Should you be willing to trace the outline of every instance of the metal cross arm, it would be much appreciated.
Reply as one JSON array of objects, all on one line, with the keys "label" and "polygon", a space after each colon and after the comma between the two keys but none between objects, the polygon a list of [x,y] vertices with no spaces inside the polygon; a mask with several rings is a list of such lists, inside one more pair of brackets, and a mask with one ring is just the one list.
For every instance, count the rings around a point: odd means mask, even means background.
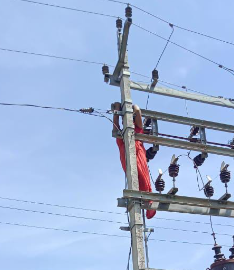
[{"label": "metal cross arm", "polygon": [[[194,214],[207,215],[227,217],[234,217],[234,202],[226,202],[215,200],[191,197],[180,196],[165,194],[153,193],[131,190],[123,190],[123,198],[118,199],[118,207],[126,207],[127,205],[131,208],[131,204],[134,204],[134,200],[141,200],[141,207],[144,209],[154,209],[160,211],[164,211],[184,213]],[[148,201],[154,201],[150,206]]]},{"label": "metal cross arm", "polygon": [[165,138],[151,135],[137,133],[135,134],[136,140],[137,140],[148,143],[153,144],[159,145],[176,148],[184,149],[201,152],[209,153],[226,156],[234,157],[234,149],[230,149],[222,147],[214,146],[195,142],[184,141],[176,139]]},{"label": "metal cross arm", "polygon": [[152,87],[151,85],[147,84],[139,83],[131,81],[130,87],[131,89],[150,93],[155,94],[157,94],[171,97],[183,99],[209,104],[218,106],[230,108],[234,109],[234,102],[233,102],[228,99],[197,94],[190,93],[173,89],[169,88],[159,87]]},{"label": "metal cross arm", "polygon": [[159,120],[163,121],[176,123],[185,125],[203,127],[209,129],[221,131],[225,132],[234,133],[234,126],[226,124],[203,120],[192,118],[186,117],[170,114],[160,112],[141,109],[142,116],[148,118]]}]

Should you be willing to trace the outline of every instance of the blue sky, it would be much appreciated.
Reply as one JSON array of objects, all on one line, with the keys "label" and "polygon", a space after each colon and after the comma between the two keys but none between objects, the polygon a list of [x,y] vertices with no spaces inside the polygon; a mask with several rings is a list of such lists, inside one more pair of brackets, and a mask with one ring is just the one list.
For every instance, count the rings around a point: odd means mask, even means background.
[{"label": "blue sky", "polygon": [[[116,199],[121,196],[124,185],[124,176],[119,160],[118,149],[111,135],[112,128],[110,122],[104,119],[66,112],[14,107],[0,107],[0,180],[1,186],[0,197],[6,197],[124,213],[121,215],[101,213],[28,204],[0,199],[0,206],[8,206],[41,211],[126,222],[124,209],[118,209]],[[108,63],[115,65],[117,58],[115,19],[108,18],[24,3],[16,0],[1,0],[0,19],[0,47]],[[75,108],[90,107],[109,109],[111,103],[120,99],[120,94],[118,88],[104,84],[100,66],[0,51],[0,102],[26,103]],[[71,270],[110,269],[114,270],[126,268],[130,242],[128,238],[119,238],[19,227],[0,224],[0,257],[2,268],[9,270],[21,270],[32,269],[36,270],[67,269]],[[234,42],[233,33],[233,1],[205,1],[165,0],[161,1],[135,1],[131,2],[173,23]],[[160,79],[191,88],[208,94],[233,98],[233,76],[204,60],[170,44],[158,67]],[[202,246],[154,241],[149,241],[150,267],[173,270],[207,268],[213,261],[213,253],[210,246]],[[119,224],[69,218],[6,209],[0,208],[1,215],[0,222],[9,222],[73,230],[124,235],[129,234],[119,231]],[[129,38],[129,57],[130,69],[146,75],[150,75],[166,42],[132,26]],[[171,40],[233,69],[233,46],[210,40],[202,37],[176,29]],[[100,0],[79,1],[75,0],[40,0],[46,3],[62,5],[124,17],[124,6]],[[188,102],[189,116],[208,120],[233,124],[233,115],[231,109],[220,108],[207,105]],[[184,157],[180,159],[180,172],[177,182],[180,195],[205,197],[197,189],[196,174],[190,161]],[[209,175],[214,179],[215,199],[219,198],[224,192],[224,187],[218,177],[220,165],[223,160],[230,165],[230,169],[233,173],[233,158],[210,155],[201,168],[202,176]],[[212,243],[211,235],[159,229],[155,229],[152,239],[159,239],[207,243]],[[149,109],[186,116],[185,101],[152,95],[149,102]],[[170,33],[170,26],[133,9],[133,21],[138,24],[167,38]],[[158,168],[166,169],[173,154],[186,154],[186,151],[161,147],[155,159],[150,164],[153,177],[156,178]],[[148,220],[148,226],[170,227],[193,230],[210,231],[210,225],[168,221],[160,219]],[[172,218],[195,221],[208,222],[208,217],[158,212],[157,218]],[[160,122],[160,132],[186,136],[189,132],[189,127],[180,127]],[[225,143],[232,138],[231,134],[207,131],[208,140]],[[134,102],[145,108],[147,93],[132,92]],[[232,227],[215,226],[215,232],[234,234]],[[231,237],[218,236],[218,243],[231,246]],[[214,218],[214,223],[233,224],[232,219]],[[166,190],[170,188],[172,184],[170,177],[165,174]],[[134,81],[147,81],[147,79],[133,75]],[[228,248],[224,248],[225,255],[229,256]],[[233,180],[230,185],[231,192],[234,187]]]}]

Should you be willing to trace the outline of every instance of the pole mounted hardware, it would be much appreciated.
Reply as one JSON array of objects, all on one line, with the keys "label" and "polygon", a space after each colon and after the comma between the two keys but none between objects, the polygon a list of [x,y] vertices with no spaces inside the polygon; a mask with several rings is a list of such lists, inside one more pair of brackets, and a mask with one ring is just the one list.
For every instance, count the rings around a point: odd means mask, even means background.
[{"label": "pole mounted hardware", "polygon": [[162,178],[163,173],[161,169],[159,169],[159,174],[155,182],[155,187],[156,191],[158,191],[161,195],[162,190],[163,192],[165,188],[165,182]]},{"label": "pole mounted hardware", "polygon": [[218,200],[224,201],[228,201],[226,200],[230,199],[231,195],[232,194],[228,193],[228,182],[230,182],[231,176],[231,174],[229,170],[228,171],[229,164],[225,164],[225,162],[222,162],[220,170],[220,178],[221,182],[225,184],[225,188],[226,190],[225,194]]},{"label": "pole mounted hardware", "polygon": [[173,178],[173,187],[169,190],[168,194],[170,195],[174,195],[178,192],[178,188],[175,185],[176,177],[178,176],[179,172],[179,164],[177,164],[178,159],[179,158],[174,156],[176,155],[173,155],[171,161],[170,166],[168,168],[169,176]]}]

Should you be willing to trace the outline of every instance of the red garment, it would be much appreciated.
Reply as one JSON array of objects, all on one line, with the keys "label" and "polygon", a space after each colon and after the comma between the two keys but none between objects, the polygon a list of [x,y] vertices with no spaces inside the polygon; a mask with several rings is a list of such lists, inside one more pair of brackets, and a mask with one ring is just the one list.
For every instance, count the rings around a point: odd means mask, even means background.
[{"label": "red garment", "polygon": [[[147,163],[146,155],[146,151],[142,142],[136,140],[135,143],[136,150],[137,166],[138,173],[139,189],[141,191],[152,192],[149,173]],[[119,148],[120,154],[120,158],[121,162],[124,172],[126,172],[125,150],[125,147],[123,139],[116,138],[118,139],[116,141]],[[157,211],[153,210],[147,210],[146,215],[148,219],[153,217]],[[135,133],[143,133],[142,129],[136,126],[135,127]]]}]

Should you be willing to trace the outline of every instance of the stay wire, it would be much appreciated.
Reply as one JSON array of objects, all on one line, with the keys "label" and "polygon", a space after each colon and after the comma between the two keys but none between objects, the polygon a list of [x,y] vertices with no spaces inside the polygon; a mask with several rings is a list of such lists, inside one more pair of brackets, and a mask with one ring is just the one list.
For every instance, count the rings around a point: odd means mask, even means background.
[{"label": "stay wire", "polygon": [[[172,29],[171,33],[166,43],[160,56],[159,57],[159,58],[155,67],[156,70],[161,60],[163,55],[164,55],[165,52],[169,42],[174,32],[174,28],[173,25],[170,24],[170,26]],[[146,110],[148,107],[149,98],[150,94],[148,92],[148,95],[146,105]]]},{"label": "stay wire", "polygon": [[113,18],[117,18],[115,19],[119,18],[116,16],[102,13],[90,11],[78,9],[76,8],[72,8],[70,7],[57,5],[53,4],[45,3],[37,1],[27,0],[15,0],[13,1],[18,1],[25,2],[33,4],[42,5],[44,6],[57,8],[62,9],[78,12],[90,14],[103,16]]}]

